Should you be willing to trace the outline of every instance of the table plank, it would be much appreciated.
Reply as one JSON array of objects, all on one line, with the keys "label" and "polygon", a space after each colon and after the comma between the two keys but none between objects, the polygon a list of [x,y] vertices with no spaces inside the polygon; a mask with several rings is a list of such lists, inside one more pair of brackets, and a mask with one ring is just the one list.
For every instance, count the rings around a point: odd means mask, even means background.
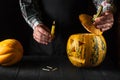
[{"label": "table plank", "polygon": [[6,67],[0,66],[0,80],[16,80],[17,74],[19,71],[19,64],[21,63],[18,63],[12,66]]}]

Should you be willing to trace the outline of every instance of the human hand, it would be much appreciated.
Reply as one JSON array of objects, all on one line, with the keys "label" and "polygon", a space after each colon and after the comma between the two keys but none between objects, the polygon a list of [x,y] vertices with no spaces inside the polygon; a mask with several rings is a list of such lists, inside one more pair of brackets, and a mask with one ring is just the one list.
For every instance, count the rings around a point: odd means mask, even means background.
[{"label": "human hand", "polygon": [[105,31],[109,30],[113,25],[114,21],[113,13],[112,13],[108,11],[105,12],[101,14],[101,16],[96,18],[94,23],[93,23],[96,27],[97,28],[104,32]]},{"label": "human hand", "polygon": [[38,43],[45,44],[47,45],[50,41],[51,43],[52,37],[50,31],[44,24],[41,24],[37,25],[34,29],[33,33],[33,37]]}]

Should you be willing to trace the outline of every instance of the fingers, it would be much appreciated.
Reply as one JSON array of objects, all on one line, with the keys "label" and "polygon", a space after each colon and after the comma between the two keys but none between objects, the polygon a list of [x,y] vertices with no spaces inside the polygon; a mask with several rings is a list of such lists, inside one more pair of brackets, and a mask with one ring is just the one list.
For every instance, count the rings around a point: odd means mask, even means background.
[{"label": "fingers", "polygon": [[100,16],[101,17],[96,18],[94,23],[93,23],[96,27],[97,28],[101,30],[101,31],[105,31],[109,29],[113,26],[114,21],[113,14],[107,11]]},{"label": "fingers", "polygon": [[98,25],[108,23],[110,23],[114,21],[113,16],[114,15],[108,12],[107,12],[105,13],[104,13],[99,17],[95,19],[95,23],[94,24]]},{"label": "fingers", "polygon": [[47,27],[43,25],[40,25],[36,27],[35,28],[33,32],[33,37],[38,43],[45,44],[47,45],[50,41],[51,43],[51,36],[50,31]]},{"label": "fingers", "polygon": [[111,28],[112,27],[112,23],[105,23],[107,24],[97,25],[96,28],[97,28],[104,32],[105,31]]},{"label": "fingers", "polygon": [[37,27],[38,32],[42,33],[44,36],[49,36],[50,37],[51,36],[50,31],[45,25],[41,24]]},{"label": "fingers", "polygon": [[35,33],[33,33],[33,37],[38,43],[45,44],[47,45],[51,40],[47,37],[43,36],[40,32],[39,35]]}]

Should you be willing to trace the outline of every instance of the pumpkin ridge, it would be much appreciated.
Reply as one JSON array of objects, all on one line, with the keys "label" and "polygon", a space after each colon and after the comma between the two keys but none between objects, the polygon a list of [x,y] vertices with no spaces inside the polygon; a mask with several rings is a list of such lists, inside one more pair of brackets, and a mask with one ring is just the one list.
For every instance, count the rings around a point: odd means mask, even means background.
[{"label": "pumpkin ridge", "polygon": [[13,58],[15,58],[10,60],[10,61],[3,64],[1,65],[5,66],[7,66],[5,65],[9,66],[16,63],[17,62],[19,62],[22,58],[21,53],[18,54],[20,55],[16,54]]},{"label": "pumpkin ridge", "polygon": [[[9,53],[11,54],[0,55],[0,64],[3,64],[7,62],[13,58],[14,57],[13,53]],[[6,58],[5,59],[5,57],[6,57]]]},{"label": "pumpkin ridge", "polygon": [[16,63],[22,59],[23,55],[23,50],[24,52],[22,44],[17,40],[15,39],[6,39],[0,42],[0,65],[4,66],[8,66]]}]

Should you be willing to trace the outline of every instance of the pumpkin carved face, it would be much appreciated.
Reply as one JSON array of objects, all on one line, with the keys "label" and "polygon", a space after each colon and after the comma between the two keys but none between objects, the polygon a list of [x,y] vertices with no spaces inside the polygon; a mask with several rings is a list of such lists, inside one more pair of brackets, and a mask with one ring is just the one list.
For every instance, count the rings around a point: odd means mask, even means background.
[{"label": "pumpkin carved face", "polygon": [[106,48],[107,48],[105,40],[103,36],[102,35],[98,35],[87,33],[81,33],[77,34],[74,34],[69,37],[67,44],[67,53],[68,57],[72,64],[78,67],[85,67],[96,66],[98,65],[103,61],[106,54]]},{"label": "pumpkin carved face", "polygon": [[8,66],[14,64],[19,61],[20,61],[23,55],[23,48],[20,42],[14,39],[7,39],[0,42],[0,65],[4,66]]}]

